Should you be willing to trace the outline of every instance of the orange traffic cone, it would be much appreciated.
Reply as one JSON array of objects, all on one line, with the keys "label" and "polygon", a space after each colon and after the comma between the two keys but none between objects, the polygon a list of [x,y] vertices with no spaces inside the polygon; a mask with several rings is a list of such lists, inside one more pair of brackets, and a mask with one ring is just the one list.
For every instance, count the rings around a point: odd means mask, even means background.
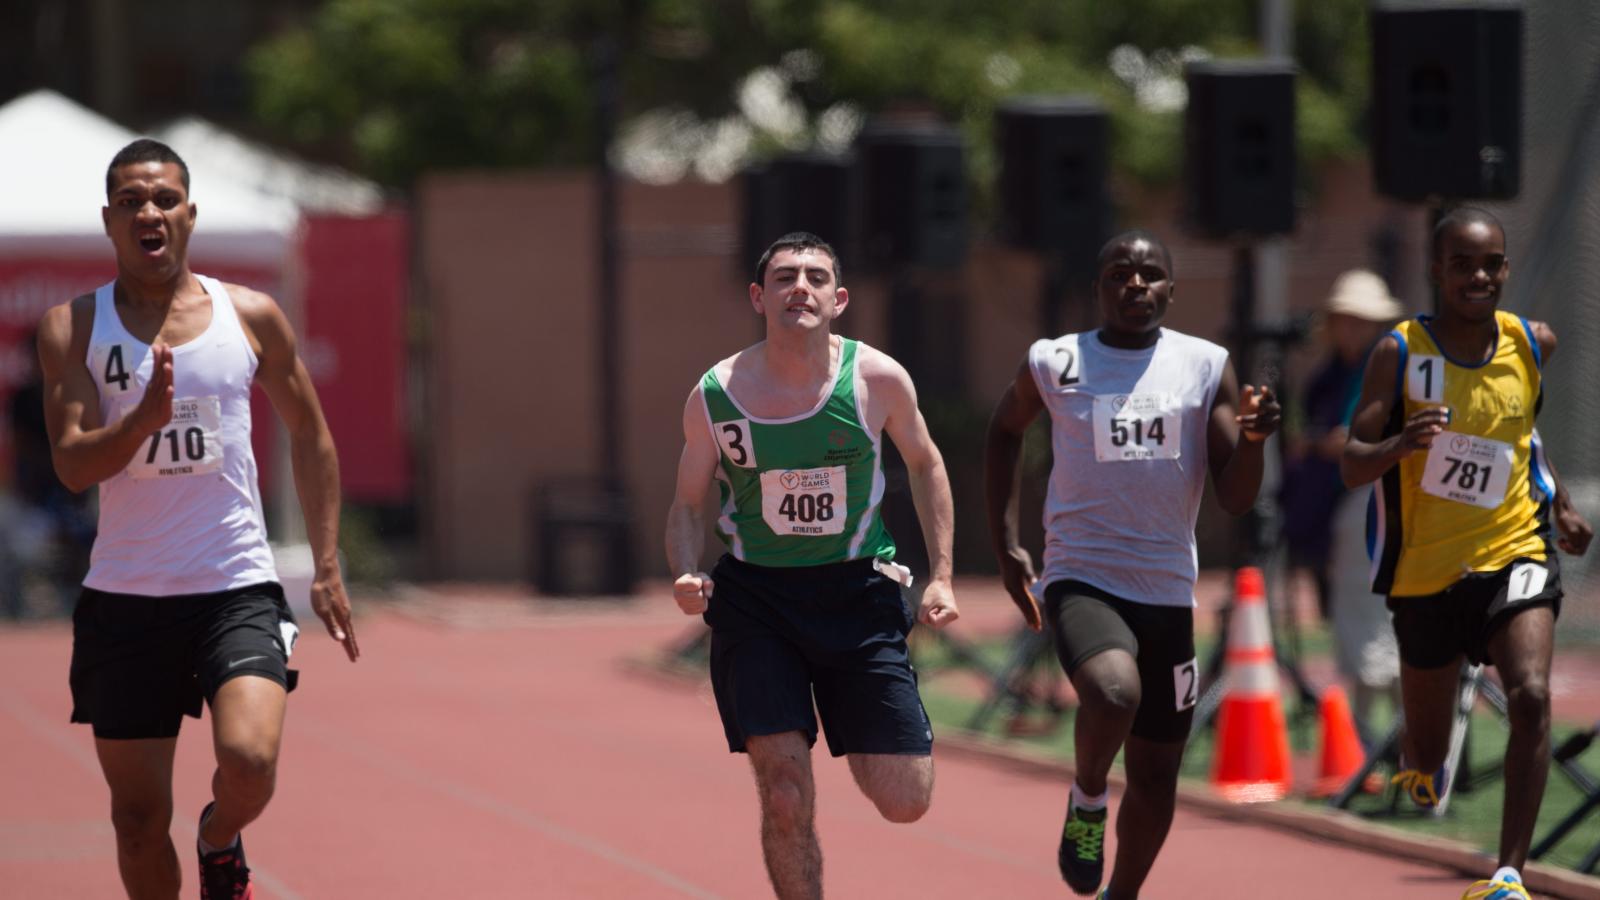
[{"label": "orange traffic cone", "polygon": [[1246,566],[1237,571],[1225,669],[1226,691],[1219,712],[1211,782],[1221,795],[1232,802],[1260,802],[1280,799],[1287,793],[1292,781],[1289,741],[1280,693],[1261,570]]},{"label": "orange traffic cone", "polygon": [[1357,733],[1346,693],[1340,685],[1332,685],[1325,689],[1319,703],[1321,731],[1321,746],[1319,774],[1311,793],[1313,797],[1327,797],[1337,793],[1362,766],[1365,760],[1362,746]]}]

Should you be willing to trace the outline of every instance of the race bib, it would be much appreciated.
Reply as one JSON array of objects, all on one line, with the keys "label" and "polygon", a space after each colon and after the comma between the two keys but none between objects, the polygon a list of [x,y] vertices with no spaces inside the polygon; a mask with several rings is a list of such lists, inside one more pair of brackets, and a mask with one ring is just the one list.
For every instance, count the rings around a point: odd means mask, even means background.
[{"label": "race bib", "polygon": [[1106,462],[1157,459],[1177,459],[1180,455],[1181,422],[1176,398],[1168,393],[1143,393],[1135,394],[1096,395],[1094,399],[1093,422],[1097,461]]},{"label": "race bib", "polygon": [[754,449],[750,439],[750,426],[747,418],[714,424],[713,430],[726,459],[735,466],[746,468],[754,468],[756,464]]},{"label": "race bib", "polygon": [[817,536],[842,534],[846,515],[846,469],[843,465],[812,469],[770,470],[761,472],[762,512],[765,522],[776,535]]},{"label": "race bib", "polygon": [[1514,565],[1509,573],[1507,588],[1507,604],[1516,603],[1537,596],[1544,590],[1548,577],[1549,571],[1545,565],[1533,562],[1525,562]]},{"label": "race bib", "polygon": [[214,473],[221,469],[223,460],[220,401],[217,396],[174,400],[172,417],[165,427],[153,434],[136,453],[127,470],[133,478],[156,478],[185,477]]},{"label": "race bib", "polygon": [[1412,401],[1423,404],[1442,404],[1444,399],[1444,381],[1445,361],[1442,356],[1412,355],[1407,360],[1407,395]]},{"label": "race bib", "polygon": [[1197,658],[1192,659],[1173,668],[1175,694],[1175,712],[1182,712],[1195,706],[1198,700],[1198,679]]},{"label": "race bib", "polygon": [[1432,495],[1456,502],[1487,509],[1498,508],[1505,495],[1513,462],[1513,447],[1509,443],[1444,430],[1435,437],[1427,457],[1422,478],[1422,489]]}]

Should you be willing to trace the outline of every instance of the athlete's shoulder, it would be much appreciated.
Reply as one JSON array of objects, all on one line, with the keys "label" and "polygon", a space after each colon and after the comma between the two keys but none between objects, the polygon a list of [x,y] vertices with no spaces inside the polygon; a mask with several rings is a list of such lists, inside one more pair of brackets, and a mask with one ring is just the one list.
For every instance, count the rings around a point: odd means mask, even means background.
[{"label": "athlete's shoulder", "polygon": [[272,296],[262,291],[238,284],[218,282],[226,293],[229,300],[241,317],[252,323],[275,315],[281,315],[281,308]]},{"label": "athlete's shoulder", "polygon": [[1207,355],[1227,354],[1227,348],[1217,343],[1202,337],[1173,329],[1164,327],[1162,331],[1163,341],[1169,348],[1183,352]]},{"label": "athlete's shoulder", "polygon": [[1026,355],[1030,359],[1043,358],[1061,349],[1076,348],[1087,337],[1092,337],[1090,332],[1078,332],[1065,334],[1054,337],[1046,337],[1037,339],[1030,344]]},{"label": "athlete's shoulder", "polygon": [[69,348],[78,345],[87,345],[94,323],[96,298],[94,293],[88,293],[48,308],[42,316],[38,325],[38,340],[40,348],[57,352],[67,352]]},{"label": "athlete's shoulder", "polygon": [[870,383],[876,383],[881,381],[910,382],[909,372],[899,362],[889,355],[861,341],[856,341],[855,364],[859,376]]},{"label": "athlete's shoulder", "polygon": [[1427,334],[1426,323],[1432,317],[1423,314],[1419,314],[1402,320],[1394,325],[1392,329],[1386,333],[1385,338],[1393,340],[1397,343],[1402,340],[1410,341]]},{"label": "athlete's shoulder", "polygon": [[764,342],[758,342],[712,364],[701,376],[697,383],[697,387],[706,382],[708,376],[713,376],[716,382],[722,385],[727,384],[736,367],[749,364],[752,354],[756,352]]},{"label": "athlete's shoulder", "polygon": [[1524,320],[1534,345],[1538,349],[1541,366],[1547,362],[1557,349],[1558,343],[1556,332],[1547,322],[1536,320]]},{"label": "athlete's shoulder", "polygon": [[1516,342],[1527,343],[1541,369],[1555,351],[1558,342],[1554,330],[1547,322],[1529,319],[1505,310],[1497,310],[1496,315],[1503,332],[1511,334]]}]

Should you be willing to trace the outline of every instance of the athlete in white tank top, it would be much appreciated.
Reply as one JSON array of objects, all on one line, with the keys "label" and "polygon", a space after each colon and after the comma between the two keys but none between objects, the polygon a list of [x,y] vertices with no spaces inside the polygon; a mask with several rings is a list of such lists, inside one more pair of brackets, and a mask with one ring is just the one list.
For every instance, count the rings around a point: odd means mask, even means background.
[{"label": "athlete in white tank top", "polygon": [[[277,580],[261,509],[251,438],[250,387],[258,363],[226,289],[212,278],[196,275],[211,300],[210,324],[200,334],[172,348],[174,396],[172,420],[147,439],[122,471],[100,483],[99,528],[85,585],[105,592],[151,596],[216,592]],[[129,334],[117,312],[112,281],[94,294],[94,322],[85,363],[94,380],[106,424],[114,425],[135,409],[153,375],[152,346]]]},{"label": "athlete in white tank top", "polygon": [[1047,533],[1045,583],[1058,585],[1047,603],[1057,650],[1079,697],[1075,775],[1057,859],[1063,877],[1077,894],[1096,893],[1103,877],[1103,841],[1109,822],[1106,800],[1108,771],[1123,745],[1128,785],[1116,833],[1127,838],[1111,878],[1119,893],[1137,894],[1165,839],[1175,802],[1176,785],[1195,695],[1176,686],[1195,677],[1192,613],[1195,566],[1194,524],[1207,471],[1223,508],[1240,515],[1253,506],[1263,470],[1262,442],[1278,425],[1279,409],[1270,389],[1240,388],[1225,351],[1212,343],[1160,327],[1173,295],[1171,255],[1157,239],[1142,231],[1116,236],[1101,249],[1095,287],[1103,319],[1100,330],[1034,343],[991,418],[984,461],[990,531],[1006,589],[1035,630],[1044,618],[1029,587],[1036,581],[1032,558],[1018,542],[1016,472],[1023,434],[1039,413],[1049,411],[1054,455],[1044,518]]},{"label": "athlete in white tank top", "polygon": [[[79,617],[75,617],[72,678],[73,719],[94,726],[97,756],[110,789],[120,872],[129,896],[178,896],[180,877],[170,836],[170,807],[154,817],[143,798],[170,796],[177,729],[184,715],[198,715],[201,683],[211,710],[217,767],[210,780],[215,800],[201,812],[197,844],[204,892],[211,896],[246,896],[251,885],[239,832],[262,813],[273,792],[288,690],[295,684],[287,665],[294,623],[279,591],[264,528],[250,443],[250,385],[260,384],[284,425],[314,561],[311,606],[353,662],[359,654],[337,558],[339,483],[336,450],[287,320],[270,296],[191,273],[186,252],[198,212],[189,197],[189,169],[168,146],[143,138],[120,150],[106,172],[107,202],[101,217],[116,254],[117,278],[109,285],[46,311],[37,335],[55,472],[71,491],[101,487],[100,525]],[[232,659],[232,646],[250,647]]]},{"label": "athlete in white tank top", "polygon": [[1095,331],[1038,341],[1030,349],[1026,363],[1051,421],[1053,458],[1067,463],[1052,467],[1044,511],[1046,542],[1041,584],[1072,578],[1122,598],[1155,605],[1192,607],[1197,564],[1194,530],[1208,467],[1208,422],[1227,361],[1227,351],[1214,343],[1162,328],[1151,346],[1133,350],[1110,346]]}]

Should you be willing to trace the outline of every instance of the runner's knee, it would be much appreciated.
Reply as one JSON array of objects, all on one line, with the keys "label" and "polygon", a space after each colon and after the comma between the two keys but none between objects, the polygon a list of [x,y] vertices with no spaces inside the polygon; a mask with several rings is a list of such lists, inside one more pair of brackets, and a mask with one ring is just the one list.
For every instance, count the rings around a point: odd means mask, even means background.
[{"label": "runner's knee", "polygon": [[119,846],[124,852],[138,854],[148,847],[158,845],[167,839],[173,811],[173,807],[169,797],[166,801],[129,800],[113,800],[111,814],[112,823]]},{"label": "runner's knee", "polygon": [[1095,713],[1130,718],[1136,713],[1142,698],[1137,671],[1127,673],[1117,672],[1099,674],[1095,677],[1080,679],[1081,684],[1075,684],[1081,706]]},{"label": "runner's knee", "polygon": [[1546,678],[1532,677],[1507,690],[1507,715],[1512,727],[1519,729],[1548,729],[1551,705],[1550,687]]},{"label": "runner's knee", "polygon": [[216,750],[219,770],[223,778],[236,788],[270,795],[275,784],[277,754],[274,748],[258,744],[248,745],[218,746]]},{"label": "runner's knee", "polygon": [[792,830],[804,827],[811,817],[812,801],[810,786],[794,771],[783,769],[764,778],[760,785],[762,814],[769,827],[785,830]]}]

